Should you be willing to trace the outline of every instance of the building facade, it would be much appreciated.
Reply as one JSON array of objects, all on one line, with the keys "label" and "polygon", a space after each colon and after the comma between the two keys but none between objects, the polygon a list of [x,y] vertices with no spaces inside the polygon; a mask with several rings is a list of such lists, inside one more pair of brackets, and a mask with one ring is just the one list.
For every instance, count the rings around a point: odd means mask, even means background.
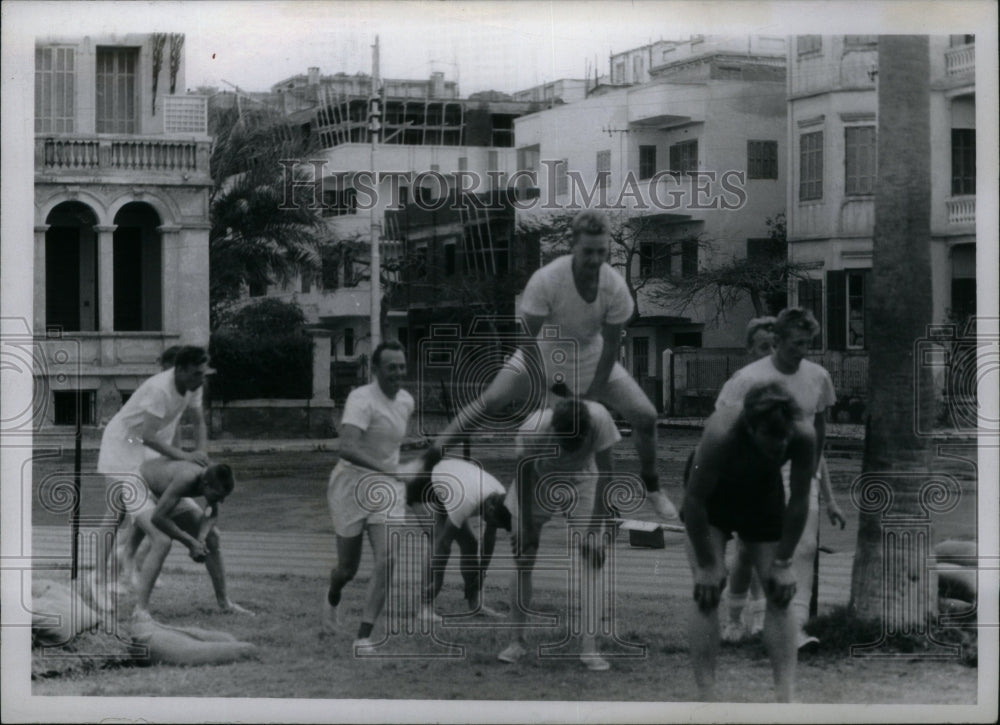
[{"label": "building facade", "polygon": [[[813,310],[823,329],[814,346],[838,381],[838,395],[863,396],[867,382],[867,351],[872,331],[868,328],[866,306],[870,285],[877,171],[878,36],[830,36],[808,35],[790,39],[788,51],[788,221],[789,258],[808,267],[809,279],[796,282],[791,300]],[[973,36],[931,36],[929,40],[931,76],[930,120],[931,168],[937,171],[931,179],[931,246],[933,323],[961,321],[975,312],[976,131],[975,126],[975,45]]]},{"label": "building facade", "polygon": [[[207,134],[206,99],[185,94],[183,34],[128,34],[77,38],[47,37],[36,40],[35,89],[34,334],[43,356],[36,367],[36,384],[46,395],[36,412],[37,427],[76,423],[76,394],[80,391],[83,424],[105,424],[143,379],[159,370],[157,358],[166,347],[176,344],[209,344],[208,216],[210,139]],[[74,372],[69,377],[53,372],[68,368]]]}]

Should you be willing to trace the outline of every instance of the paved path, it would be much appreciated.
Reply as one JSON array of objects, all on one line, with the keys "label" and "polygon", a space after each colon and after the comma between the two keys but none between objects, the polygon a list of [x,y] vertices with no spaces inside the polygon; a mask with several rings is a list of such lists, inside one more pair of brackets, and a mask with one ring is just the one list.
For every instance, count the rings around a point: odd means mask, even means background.
[{"label": "paved path", "polygon": [[[326,579],[336,560],[334,535],[330,534],[308,534],[223,531],[224,563],[228,572],[240,574],[295,575]],[[623,533],[616,541],[613,554],[614,587],[619,596],[628,594],[659,595],[688,591],[693,584],[685,555],[681,533],[665,533],[666,549],[632,548]],[[558,552],[566,550],[566,528],[554,523],[544,527],[540,549],[543,555],[536,567],[535,586],[542,589],[565,588],[568,575],[566,561]],[[819,597],[821,608],[846,604],[849,594],[853,551],[834,554],[821,554]],[[68,527],[38,526],[33,528],[33,556],[54,558],[49,563],[64,563],[68,568],[70,560],[70,531]],[[506,532],[500,531],[488,576],[494,583],[512,568],[509,542]],[[200,572],[204,567],[190,560],[183,546],[175,543],[165,565],[165,571]],[[456,546],[446,574],[446,586],[461,587],[461,580],[457,565],[458,554]],[[411,552],[400,557],[406,571],[420,571],[411,564],[417,560]],[[371,552],[366,545],[360,571],[370,570]]]}]

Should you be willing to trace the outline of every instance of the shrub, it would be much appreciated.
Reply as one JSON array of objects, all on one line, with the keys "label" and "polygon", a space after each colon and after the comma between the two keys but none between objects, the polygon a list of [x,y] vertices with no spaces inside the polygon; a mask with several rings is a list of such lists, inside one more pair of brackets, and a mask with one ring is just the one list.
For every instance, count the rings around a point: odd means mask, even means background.
[{"label": "shrub", "polygon": [[211,337],[210,352],[213,367],[218,371],[211,379],[210,397],[224,401],[263,398],[309,399],[312,395],[312,370],[313,340],[306,330],[304,317],[299,306],[277,300],[267,299],[244,307],[232,314],[227,325],[214,332]]}]

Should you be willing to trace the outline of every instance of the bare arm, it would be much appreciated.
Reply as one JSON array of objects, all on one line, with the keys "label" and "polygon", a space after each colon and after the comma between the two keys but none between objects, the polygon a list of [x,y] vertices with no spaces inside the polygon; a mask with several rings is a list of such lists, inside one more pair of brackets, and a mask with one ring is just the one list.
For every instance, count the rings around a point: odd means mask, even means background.
[{"label": "bare arm", "polygon": [[193,409],[194,425],[195,447],[195,451],[207,451],[207,428],[203,408],[199,406]]},{"label": "bare arm", "polygon": [[825,410],[815,414],[814,419],[814,426],[816,438],[815,441],[815,463],[813,467],[814,473],[818,472],[819,464],[823,454],[825,441],[826,417]]},{"label": "bare arm", "polygon": [[190,472],[181,471],[173,475],[166,489],[160,497],[150,519],[154,525],[173,539],[179,541],[188,548],[192,558],[206,555],[207,551],[203,543],[186,532],[173,522],[170,515],[181,498],[189,493],[193,481],[190,477]]},{"label": "bare arm", "polygon": [[718,424],[718,419],[714,414],[706,424],[705,431],[701,440],[696,448],[688,480],[685,485],[683,509],[685,527],[699,567],[703,569],[711,569],[723,563],[716,561],[711,544],[707,508],[708,499],[718,484],[720,473],[718,462],[720,455],[724,450],[725,433]]},{"label": "bare arm", "polygon": [[155,436],[161,429],[163,425],[163,420],[146,413],[144,418],[141,436],[144,445],[164,457],[176,460],[189,461],[204,466],[208,465],[208,458],[202,450],[188,453],[173,445],[160,442]]},{"label": "bare arm", "polygon": [[614,466],[613,449],[610,447],[595,454],[595,458],[599,475],[593,510],[593,522],[589,528],[594,531],[600,528],[610,515],[605,498],[607,489],[614,474]]},{"label": "bare arm", "polygon": [[805,424],[799,424],[796,428],[790,446],[791,457],[790,490],[789,500],[786,506],[781,540],[778,545],[775,558],[779,560],[790,560],[799,541],[806,522],[808,511],[808,501],[815,458],[815,433]]},{"label": "bare arm", "polygon": [[621,342],[621,335],[624,328],[622,324],[606,324],[602,325],[601,333],[603,340],[603,346],[594,377],[588,389],[582,397],[593,398],[600,394],[606,384],[614,365],[618,358]]},{"label": "bare arm", "polygon": [[819,491],[820,495],[827,505],[827,513],[832,525],[839,525],[842,530],[846,525],[846,520],[834,497],[828,467],[825,457],[821,456],[819,467],[817,472],[820,487]]},{"label": "bare arm", "polygon": [[394,473],[384,469],[380,463],[371,457],[361,449],[362,430],[356,426],[349,424],[345,424],[340,431],[340,458],[357,466],[384,473]]}]

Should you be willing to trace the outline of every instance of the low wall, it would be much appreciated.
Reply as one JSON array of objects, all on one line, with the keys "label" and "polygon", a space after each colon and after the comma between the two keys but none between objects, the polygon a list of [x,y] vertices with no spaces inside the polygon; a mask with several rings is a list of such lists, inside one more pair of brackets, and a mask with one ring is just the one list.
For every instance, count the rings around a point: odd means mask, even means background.
[{"label": "low wall", "polygon": [[337,436],[334,402],[329,401],[267,399],[213,402],[207,412],[210,439],[250,438],[255,439],[333,438]]}]

